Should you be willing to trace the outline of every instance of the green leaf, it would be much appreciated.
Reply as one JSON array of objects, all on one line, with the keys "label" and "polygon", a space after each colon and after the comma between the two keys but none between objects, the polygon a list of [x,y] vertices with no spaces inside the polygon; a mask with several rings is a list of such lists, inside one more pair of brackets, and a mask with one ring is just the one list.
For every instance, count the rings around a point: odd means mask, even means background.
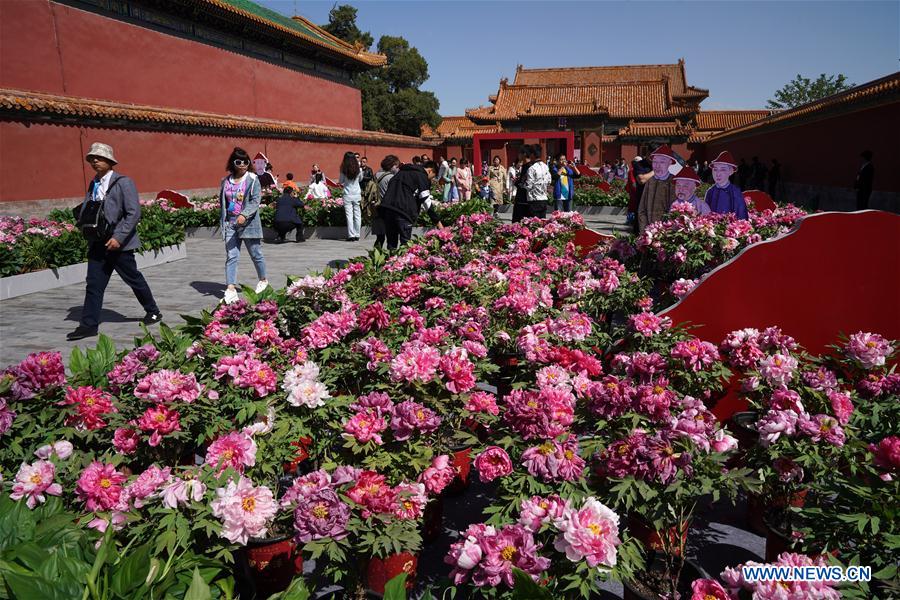
[{"label": "green leaf", "polygon": [[117,594],[123,596],[142,585],[145,581],[149,572],[150,566],[150,549],[149,545],[143,545],[127,555],[119,564],[113,574],[111,583],[113,591]]},{"label": "green leaf", "polygon": [[402,572],[391,579],[385,586],[384,600],[406,600],[407,598],[406,587],[405,586],[408,573]]},{"label": "green leaf", "polygon": [[514,583],[513,595],[512,596],[514,600],[553,600],[553,596],[548,589],[540,587],[527,573],[517,568],[513,567]]},{"label": "green leaf", "polygon": [[201,575],[199,570],[196,566],[194,569],[191,583],[185,595],[185,600],[211,600],[212,597],[210,588]]}]

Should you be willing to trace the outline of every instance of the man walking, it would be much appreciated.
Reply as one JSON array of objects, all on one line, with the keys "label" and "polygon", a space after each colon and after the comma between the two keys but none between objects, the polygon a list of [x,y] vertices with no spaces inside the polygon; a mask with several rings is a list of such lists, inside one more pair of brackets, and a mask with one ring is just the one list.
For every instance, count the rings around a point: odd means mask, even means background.
[{"label": "man walking", "polygon": [[100,143],[93,143],[85,159],[96,172],[79,212],[78,224],[89,243],[85,298],[80,323],[76,329],[67,335],[68,341],[78,340],[97,334],[105,290],[113,271],[117,272],[124,282],[129,285],[146,312],[143,322],[148,325],[161,322],[162,316],[147,282],[136,266],[134,251],[141,245],[136,230],[141,214],[138,194],[135,184],[130,178],[113,171],[113,167],[117,164],[111,146]]},{"label": "man walking", "polygon": [[551,177],[548,165],[542,159],[541,147],[533,144],[531,154],[534,162],[528,170],[526,181],[527,197],[529,208],[529,216],[542,219],[546,218],[548,195],[548,187],[551,182]]},{"label": "man walking", "polygon": [[431,193],[431,181],[435,176],[436,166],[433,161],[428,161],[422,165],[410,164],[402,165],[390,180],[379,207],[379,212],[384,222],[387,248],[395,251],[399,246],[408,243],[412,236],[412,229],[418,220],[419,213],[424,208],[438,228],[443,228],[433,207],[434,202]]}]

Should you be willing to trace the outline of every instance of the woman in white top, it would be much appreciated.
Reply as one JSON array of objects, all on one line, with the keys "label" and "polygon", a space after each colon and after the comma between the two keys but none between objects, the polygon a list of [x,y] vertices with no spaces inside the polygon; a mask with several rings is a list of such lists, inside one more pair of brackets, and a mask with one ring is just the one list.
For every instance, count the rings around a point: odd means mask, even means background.
[{"label": "woman in white top", "polygon": [[331,193],[329,188],[324,182],[323,174],[320,172],[315,174],[313,181],[309,186],[305,197],[307,200],[312,199],[325,199],[331,197]]},{"label": "woman in white top", "polygon": [[353,152],[346,152],[341,165],[339,183],[343,189],[343,201],[347,223],[348,236],[347,241],[359,241],[361,227],[361,192],[360,183],[362,176],[362,171],[358,160]]},{"label": "woman in white top", "polygon": [[517,160],[507,169],[507,184],[508,202],[513,203],[515,199],[516,187],[516,180],[521,167],[521,161]]}]

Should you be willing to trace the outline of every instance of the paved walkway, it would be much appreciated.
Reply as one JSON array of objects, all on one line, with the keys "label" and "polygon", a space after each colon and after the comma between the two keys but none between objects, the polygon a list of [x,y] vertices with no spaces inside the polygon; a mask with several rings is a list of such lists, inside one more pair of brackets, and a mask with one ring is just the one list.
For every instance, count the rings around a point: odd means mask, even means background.
[{"label": "paved walkway", "polygon": [[[84,295],[84,283],[73,285],[11,299],[0,302],[0,369],[20,361],[31,352],[55,350],[61,351],[66,362],[72,347],[90,347],[96,344],[97,337],[70,343],[64,338],[79,322]],[[224,250],[221,240],[194,236],[187,240],[187,258],[143,270],[168,325],[173,326],[183,323],[182,314],[195,315],[203,308],[214,306],[224,294]],[[367,254],[375,239],[367,237],[356,243],[334,240],[311,239],[304,243],[268,244],[264,245],[269,281],[276,287],[284,286],[287,275],[301,275],[322,269],[332,260],[349,258]],[[140,320],[145,314],[128,287],[114,274],[106,291],[101,319],[100,332],[112,338],[118,348],[124,348],[132,344],[135,337],[141,335]],[[586,216],[588,227],[604,232],[622,228],[624,216]],[[242,251],[238,281],[254,287],[257,279],[248,255]],[[512,215],[500,215],[505,221]]]},{"label": "paved walkway", "polygon": [[[73,346],[88,347],[96,345],[97,337],[68,343],[65,337],[79,322],[84,295],[84,283],[1,301],[0,306],[0,368],[19,361],[33,351],[60,350],[66,360]],[[165,323],[174,326],[182,323],[181,314],[196,315],[201,309],[216,305],[224,292],[224,250],[221,240],[195,237],[187,240],[187,258],[143,270],[163,314]],[[284,286],[287,275],[302,275],[310,271],[323,269],[330,261],[365,255],[373,242],[368,238],[356,243],[334,240],[309,240],[305,243],[265,244],[264,251],[270,284],[279,287]],[[141,335],[140,321],[145,313],[130,289],[114,274],[105,295],[100,332],[111,337],[120,349],[131,344],[135,336]],[[243,251],[239,267],[239,282],[254,287],[258,279],[249,256]]]}]

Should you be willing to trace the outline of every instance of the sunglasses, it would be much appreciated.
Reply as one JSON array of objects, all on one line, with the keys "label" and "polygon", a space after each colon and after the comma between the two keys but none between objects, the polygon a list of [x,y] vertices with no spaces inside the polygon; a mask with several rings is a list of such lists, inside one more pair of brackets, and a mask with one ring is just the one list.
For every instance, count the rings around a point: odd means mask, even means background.
[{"label": "sunglasses", "polygon": [[233,162],[234,166],[239,167],[243,166],[247,166],[251,163],[248,160],[236,159]]}]

